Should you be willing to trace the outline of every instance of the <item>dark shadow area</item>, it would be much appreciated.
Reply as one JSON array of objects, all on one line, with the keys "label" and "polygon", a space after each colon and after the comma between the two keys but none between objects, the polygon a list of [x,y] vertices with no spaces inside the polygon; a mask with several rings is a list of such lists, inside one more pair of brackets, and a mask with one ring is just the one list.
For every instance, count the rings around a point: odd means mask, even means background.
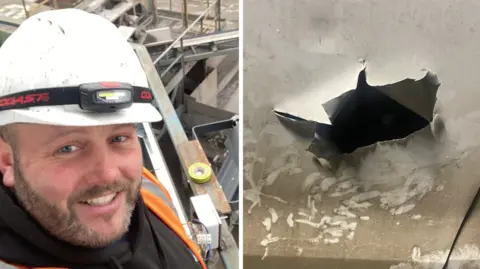
[{"label": "dark shadow area", "polygon": [[341,153],[351,153],[357,148],[373,144],[379,141],[385,141],[403,138],[427,126],[431,122],[388,96],[378,89],[367,84],[365,70],[359,74],[359,77],[356,89],[348,92],[338,98],[342,99],[336,107],[335,112],[331,117],[332,126],[330,135],[325,129],[321,136],[325,136],[333,141]]},{"label": "dark shadow area", "polygon": [[279,121],[286,129],[297,137],[311,139],[311,143],[307,150],[312,153],[318,158],[330,159],[337,155],[348,154],[359,148],[371,145],[377,142],[387,141],[405,138],[411,134],[421,130],[428,126],[433,120],[437,92],[440,85],[437,76],[429,71],[421,80],[407,79],[387,85],[377,86],[368,85],[365,69],[359,73],[356,88],[343,93],[339,96],[324,103],[319,103],[328,115],[330,122],[318,122],[306,120],[285,112],[273,111]]}]

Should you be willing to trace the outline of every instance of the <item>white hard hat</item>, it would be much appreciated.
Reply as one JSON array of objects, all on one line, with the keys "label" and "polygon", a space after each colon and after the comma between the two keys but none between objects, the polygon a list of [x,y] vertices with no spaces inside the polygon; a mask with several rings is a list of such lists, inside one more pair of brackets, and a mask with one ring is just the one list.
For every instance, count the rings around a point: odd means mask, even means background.
[{"label": "white hard hat", "polygon": [[[156,122],[162,119],[161,115],[151,103],[152,96],[146,76],[134,50],[112,23],[99,16],[76,9],[62,9],[42,12],[25,20],[0,48],[0,126],[15,123],[32,123],[71,126],[92,126],[131,123]],[[79,99],[85,100],[85,91],[92,93],[92,99],[99,93],[95,87],[104,88],[101,101],[108,105],[112,102],[126,100],[131,97],[130,104],[112,111],[99,113],[79,103]]]}]

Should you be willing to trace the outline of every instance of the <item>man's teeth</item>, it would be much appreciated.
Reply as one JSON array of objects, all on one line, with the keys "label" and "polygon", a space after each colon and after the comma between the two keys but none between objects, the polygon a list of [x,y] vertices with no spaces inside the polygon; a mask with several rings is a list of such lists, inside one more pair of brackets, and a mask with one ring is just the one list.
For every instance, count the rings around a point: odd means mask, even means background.
[{"label": "man's teeth", "polygon": [[109,203],[115,198],[116,194],[117,193],[113,193],[111,194],[96,198],[85,201],[85,203],[89,204],[90,205],[98,206],[105,205]]}]

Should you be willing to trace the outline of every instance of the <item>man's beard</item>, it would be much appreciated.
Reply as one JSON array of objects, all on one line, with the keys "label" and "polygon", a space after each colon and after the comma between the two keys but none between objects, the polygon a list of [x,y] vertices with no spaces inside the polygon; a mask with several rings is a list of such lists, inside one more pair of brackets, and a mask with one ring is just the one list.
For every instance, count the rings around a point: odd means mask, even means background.
[{"label": "man's beard", "polygon": [[[109,185],[95,186],[84,189],[75,190],[69,197],[67,201],[67,210],[66,212],[57,206],[51,204],[34,190],[31,187],[25,178],[17,158],[15,158],[14,173],[15,178],[14,191],[18,199],[23,206],[43,228],[51,234],[59,239],[74,245],[86,247],[103,247],[120,238],[127,232],[130,225],[132,215],[139,193],[141,181],[133,183],[131,180],[120,180]],[[74,207],[78,203],[102,194],[106,192],[119,192],[124,191],[126,195],[126,203],[125,212],[123,212],[123,222],[121,230],[116,234],[114,238],[104,236],[93,230],[80,221]]]}]

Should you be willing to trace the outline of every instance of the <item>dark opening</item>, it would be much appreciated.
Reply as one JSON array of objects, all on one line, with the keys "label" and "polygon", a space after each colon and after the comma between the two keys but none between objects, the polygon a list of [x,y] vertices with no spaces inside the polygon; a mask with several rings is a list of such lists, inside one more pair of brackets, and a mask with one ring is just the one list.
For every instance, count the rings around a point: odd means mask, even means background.
[{"label": "dark opening", "polygon": [[186,75],[185,80],[185,93],[190,95],[204,80],[208,74],[207,69],[206,62],[207,61],[203,60],[202,61],[198,61]]},{"label": "dark opening", "polygon": [[365,71],[362,71],[359,76],[357,88],[344,94],[344,98],[337,105],[334,115],[331,116],[332,126],[317,126],[317,133],[322,132],[321,136],[330,138],[342,153],[351,153],[357,148],[373,144],[379,141],[384,141],[403,138],[427,126],[429,121],[386,95],[374,87],[367,84]]}]

